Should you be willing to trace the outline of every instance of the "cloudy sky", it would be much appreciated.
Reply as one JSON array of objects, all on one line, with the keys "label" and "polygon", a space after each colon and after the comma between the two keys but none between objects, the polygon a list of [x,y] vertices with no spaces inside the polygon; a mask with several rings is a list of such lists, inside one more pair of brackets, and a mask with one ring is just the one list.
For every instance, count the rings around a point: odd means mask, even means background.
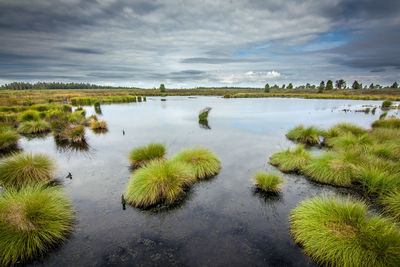
[{"label": "cloudy sky", "polygon": [[400,80],[400,0],[271,0],[224,1],[214,0],[163,0],[0,0],[0,84],[15,81],[41,81],[86,82],[110,85],[156,87],[162,82],[168,87],[221,86],[262,86],[267,82],[281,84],[292,82],[297,85],[308,82],[317,84],[321,80],[345,78],[349,84],[356,79],[365,83],[389,84]]}]

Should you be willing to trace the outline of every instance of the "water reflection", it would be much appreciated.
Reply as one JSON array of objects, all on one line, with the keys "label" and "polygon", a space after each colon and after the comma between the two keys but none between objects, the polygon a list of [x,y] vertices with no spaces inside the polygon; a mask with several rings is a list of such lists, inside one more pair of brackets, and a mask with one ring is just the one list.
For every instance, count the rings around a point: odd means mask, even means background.
[{"label": "water reflection", "polygon": [[62,140],[55,137],[54,136],[54,141],[56,145],[56,152],[65,154],[70,157],[71,156],[76,153],[80,153],[84,155],[89,158],[92,158],[94,154],[94,150],[90,148],[89,144],[85,141],[79,142],[71,142],[67,140]]},{"label": "water reflection", "polygon": [[92,129],[92,132],[97,135],[102,134],[104,134],[108,132],[108,129],[104,128],[102,129]]}]

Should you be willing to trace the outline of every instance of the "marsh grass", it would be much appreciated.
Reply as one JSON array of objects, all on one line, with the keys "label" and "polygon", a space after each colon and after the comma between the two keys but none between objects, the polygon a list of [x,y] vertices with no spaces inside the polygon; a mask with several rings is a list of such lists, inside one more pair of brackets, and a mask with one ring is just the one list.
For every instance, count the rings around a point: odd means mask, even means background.
[{"label": "marsh grass", "polygon": [[[367,133],[368,131],[365,129],[354,124],[350,123],[339,123],[330,128],[332,131],[337,133],[337,136],[341,134],[348,133],[350,133],[356,136],[362,135]],[[327,136],[330,137],[337,137],[335,136]]]},{"label": "marsh grass", "polygon": [[386,195],[385,195],[380,198],[380,203],[384,205],[384,209],[387,214],[389,214],[398,221],[400,222],[400,189],[396,189]]},{"label": "marsh grass", "polygon": [[346,152],[339,153],[331,152],[326,152],[322,155],[314,158],[303,168],[303,172],[313,180],[320,183],[329,184],[347,187],[351,186],[354,178],[358,169],[359,157],[356,153]]},{"label": "marsh grass", "polygon": [[387,117],[388,113],[389,112],[386,112],[382,113],[379,117],[380,120],[385,119]]},{"label": "marsh grass", "polygon": [[172,204],[181,198],[184,194],[186,189],[194,183],[196,179],[191,166],[181,161],[170,161],[154,160],[133,172],[126,189],[125,200],[134,207],[147,208],[162,203],[168,205]]},{"label": "marsh grass", "polygon": [[306,254],[310,255],[318,264],[326,266],[399,266],[400,262],[400,235],[399,228],[393,222],[378,215],[375,215],[369,212],[367,205],[363,202],[348,198],[343,198],[332,196],[317,196],[304,200],[291,212],[290,219],[291,232],[295,241],[301,244]]},{"label": "marsh grass", "polygon": [[357,147],[367,147],[373,144],[373,140],[372,139],[369,135],[365,134],[359,135],[354,135],[351,133],[345,133],[341,135],[333,138],[328,139],[326,143],[327,145],[335,148],[336,149],[348,150]]},{"label": "marsh grass", "polygon": [[320,129],[313,126],[307,127],[302,126],[304,125],[299,125],[294,128],[287,133],[286,136],[288,139],[305,144],[312,145],[319,144],[320,142],[320,136],[322,136],[324,132]]},{"label": "marsh grass", "polygon": [[151,143],[146,146],[142,146],[134,148],[130,153],[129,155],[129,159],[131,163],[132,166],[136,168],[141,166],[152,160],[159,159],[161,159],[160,160],[164,158],[166,153],[166,149],[164,145],[159,143]]},{"label": "marsh grass", "polygon": [[90,128],[93,130],[107,130],[108,128],[107,123],[104,121],[94,121],[90,124]]},{"label": "marsh grass", "polygon": [[375,128],[387,128],[396,129],[400,129],[400,119],[392,118],[391,119],[379,120],[376,121],[372,123],[372,127]]},{"label": "marsh grass", "polygon": [[39,120],[40,118],[39,112],[34,110],[27,110],[23,112],[19,115],[21,121],[28,121]]},{"label": "marsh grass", "polygon": [[85,142],[86,138],[85,133],[85,127],[82,125],[78,125],[74,126],[70,126],[72,127],[66,129],[66,134],[65,132],[66,139],[73,143],[78,143]]},{"label": "marsh grass", "polygon": [[2,186],[7,187],[13,187],[18,189],[30,184],[41,182],[47,182],[52,180],[55,167],[54,161],[44,154],[36,153],[38,154],[26,153],[21,153],[17,154],[14,154],[9,157],[5,158],[0,164],[0,182]]},{"label": "marsh grass", "polygon": [[264,171],[260,171],[256,173],[255,173],[253,177],[253,181],[256,186],[260,189],[267,192],[278,193],[280,190],[280,186],[284,181],[279,175],[271,173],[267,173]]},{"label": "marsh grass", "polygon": [[269,164],[276,166],[280,170],[284,172],[301,172],[304,167],[310,162],[311,156],[309,152],[305,149],[304,145],[299,145],[293,149],[288,148],[287,150],[280,152],[274,153],[270,158]]},{"label": "marsh grass", "polygon": [[184,162],[190,165],[194,171],[194,174],[197,179],[204,179],[209,178],[217,174],[221,167],[221,163],[217,156],[212,152],[208,149],[204,147],[195,147],[188,149],[183,149],[173,157],[173,160],[180,161]]},{"label": "marsh grass", "polygon": [[199,122],[206,122],[208,119],[209,112],[210,112],[212,108],[211,107],[207,107],[203,109],[202,109],[199,114],[198,116],[199,120]]},{"label": "marsh grass", "polygon": [[359,168],[356,175],[358,180],[364,188],[365,192],[376,197],[390,192],[397,188],[400,188],[400,178],[399,174],[395,174],[389,171],[383,167],[383,168],[376,164],[375,165],[367,163],[364,163],[362,167]]},{"label": "marsh grass", "polygon": [[19,136],[15,131],[15,130],[7,126],[4,126],[0,127],[0,151],[3,151],[1,152],[12,150],[12,149],[17,147]]},{"label": "marsh grass", "polygon": [[20,124],[18,128],[18,132],[22,134],[36,134],[45,133],[50,131],[50,124],[47,122],[43,120],[34,120],[30,121],[25,121]]},{"label": "marsh grass", "polygon": [[392,107],[393,102],[389,100],[386,100],[382,102],[381,108],[384,109],[390,109],[391,105]]},{"label": "marsh grass", "polygon": [[18,191],[13,189],[6,190],[0,197],[0,265],[5,266],[23,263],[42,257],[52,249],[63,242],[71,231],[74,218],[74,213],[71,203],[68,199],[58,187],[47,187],[43,185],[38,185],[34,186],[27,186]]}]

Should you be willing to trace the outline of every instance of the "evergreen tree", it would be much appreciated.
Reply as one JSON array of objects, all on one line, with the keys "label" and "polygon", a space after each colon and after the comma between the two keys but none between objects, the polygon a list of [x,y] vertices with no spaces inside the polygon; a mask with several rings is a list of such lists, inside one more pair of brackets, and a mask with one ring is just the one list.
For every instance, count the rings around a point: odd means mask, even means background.
[{"label": "evergreen tree", "polygon": [[163,93],[166,92],[166,88],[165,88],[164,84],[160,84],[159,90],[161,90],[159,91]]},{"label": "evergreen tree", "polygon": [[333,84],[332,80],[328,80],[326,84],[326,90],[332,90],[333,88]]},{"label": "evergreen tree", "polygon": [[269,93],[270,91],[270,87],[268,83],[265,85],[264,91],[265,93]]}]

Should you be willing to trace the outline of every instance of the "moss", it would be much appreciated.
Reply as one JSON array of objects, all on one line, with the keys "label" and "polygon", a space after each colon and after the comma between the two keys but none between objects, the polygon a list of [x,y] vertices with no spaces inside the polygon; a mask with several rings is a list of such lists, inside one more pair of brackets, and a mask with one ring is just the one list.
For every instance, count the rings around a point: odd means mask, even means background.
[{"label": "moss", "polygon": [[287,138],[291,140],[305,144],[313,145],[321,143],[320,142],[320,136],[324,135],[322,130],[312,126],[310,127],[305,127],[302,125],[300,125],[289,131],[286,135]]},{"label": "moss", "polygon": [[163,204],[168,205],[172,204],[185,194],[185,189],[194,183],[196,179],[193,173],[192,167],[185,163],[180,161],[169,161],[153,160],[133,173],[126,189],[126,201],[133,206],[138,207],[147,208],[157,204]]},{"label": "moss", "polygon": [[288,149],[284,151],[275,153],[270,157],[270,164],[276,166],[280,170],[286,172],[300,172],[309,162],[311,158],[310,153],[306,151],[303,145],[299,145],[294,149]]},{"label": "moss", "polygon": [[279,175],[275,174],[267,174],[267,173],[263,171],[258,171],[260,172],[255,173],[253,177],[253,180],[256,186],[263,191],[276,193],[280,191],[280,186],[284,181]]},{"label": "moss", "polygon": [[157,159],[163,159],[166,153],[166,150],[164,145],[159,143],[150,143],[150,144],[146,146],[142,146],[135,148],[131,151],[129,155],[129,159],[131,163],[132,166],[137,167],[141,166],[152,160]]},{"label": "moss", "polygon": [[63,242],[72,228],[74,217],[73,211],[71,203],[58,187],[46,187],[42,185],[24,187],[19,191],[11,189],[4,192],[0,197],[0,265],[4,266],[22,263],[39,258],[44,255],[51,249]]},{"label": "moss", "polygon": [[211,177],[215,175],[219,172],[221,166],[221,162],[215,154],[208,149],[203,147],[197,147],[189,149],[184,149],[177,154],[172,160],[182,161],[188,164],[193,168],[195,177],[199,179],[203,179]]},{"label": "moss", "polygon": [[369,212],[367,205],[363,202],[347,198],[342,198],[331,196],[317,196],[303,201],[291,213],[290,220],[291,232],[296,242],[301,244],[306,254],[310,255],[318,264],[329,266],[399,266],[400,262],[400,233],[398,227],[390,221],[378,215],[375,215]]}]

